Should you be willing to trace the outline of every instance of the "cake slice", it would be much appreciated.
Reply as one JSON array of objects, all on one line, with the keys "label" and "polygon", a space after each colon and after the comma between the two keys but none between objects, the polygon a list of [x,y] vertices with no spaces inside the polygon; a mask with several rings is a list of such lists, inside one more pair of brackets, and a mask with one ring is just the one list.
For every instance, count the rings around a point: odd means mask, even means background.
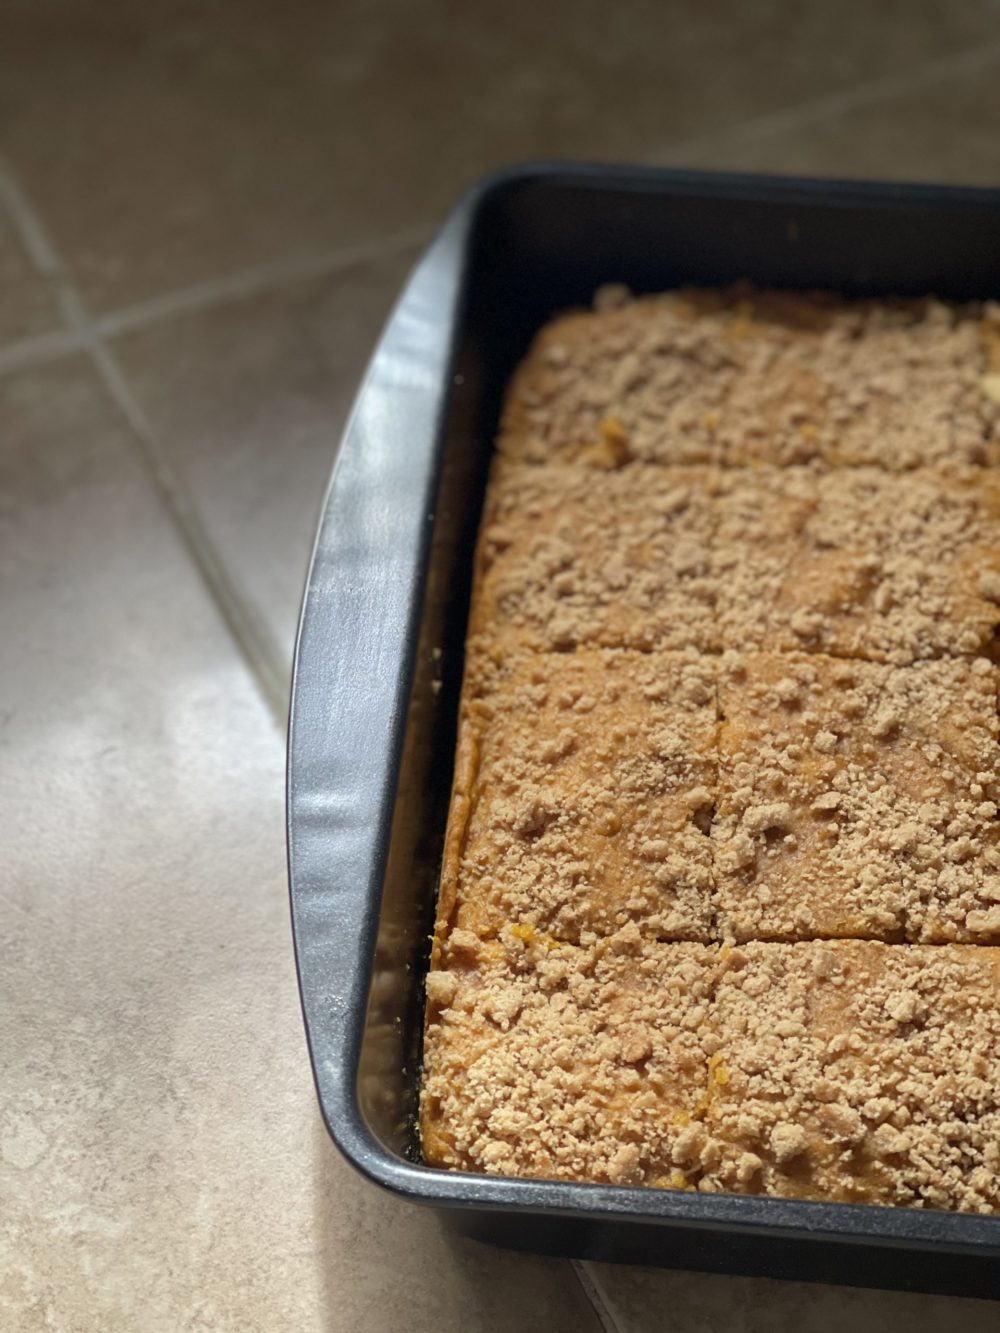
[{"label": "cake slice", "polygon": [[719,672],[720,733],[717,811],[712,832],[719,929],[723,936],[742,940],[847,937],[926,941],[1000,941],[1000,845],[997,820],[997,669],[982,659],[928,661],[903,668],[813,655],[725,654]]},{"label": "cake slice", "polygon": [[451,933],[428,980],[420,1127],[424,1158],[432,1165],[492,1174],[687,1188],[700,1167],[691,1150],[692,1123],[703,1112],[708,1065],[701,1038],[717,968],[717,950],[695,945],[642,942],[634,926],[587,948],[526,942],[512,930],[486,944],[461,929]]},{"label": "cake slice", "polygon": [[712,846],[708,833],[716,798],[716,661],[687,653],[643,654],[620,650],[581,649],[571,654],[506,653],[495,639],[470,643],[453,797],[439,901],[438,936],[455,926],[485,936],[496,935],[508,924],[548,939],[574,941],[612,933],[633,920],[649,938],[710,940],[712,932]]},{"label": "cake slice", "polygon": [[711,1090],[699,1153],[707,1168],[699,1188],[779,1196],[990,1212],[1000,1205],[1000,949],[962,946],[898,946],[847,940],[786,945],[754,943],[729,950],[712,1009]]},{"label": "cake slice", "polygon": [[796,468],[724,472],[712,538],[719,638],[725,647],[817,652],[898,664],[944,656],[993,655],[1000,621],[1000,477],[986,470],[958,478],[926,469],[895,477],[877,468],[858,468],[827,472]]},{"label": "cake slice", "polygon": [[481,528],[471,631],[493,630],[517,636],[524,646],[540,651],[567,651],[583,645],[640,649],[715,649],[714,584],[710,569],[714,474],[710,469],[626,467],[598,475],[581,466],[531,467],[500,463],[494,471]]}]

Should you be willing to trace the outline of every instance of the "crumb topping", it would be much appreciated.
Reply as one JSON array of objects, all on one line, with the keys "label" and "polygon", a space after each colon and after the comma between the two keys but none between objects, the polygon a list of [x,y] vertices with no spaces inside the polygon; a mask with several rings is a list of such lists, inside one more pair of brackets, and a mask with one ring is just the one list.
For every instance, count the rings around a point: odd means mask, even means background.
[{"label": "crumb topping", "polygon": [[1000,871],[997,813],[997,669],[981,659],[922,662],[906,668],[804,655],[726,653],[720,660],[718,690],[720,713],[718,799],[712,834],[720,932],[741,940],[847,937],[927,941],[1000,941],[994,908]]},{"label": "crumb topping", "polygon": [[543,651],[568,651],[582,645],[641,649],[715,648],[710,544],[713,513],[714,474],[704,469],[654,469],[632,467],[608,473],[597,486],[593,474],[583,467],[526,468],[502,464],[494,470],[478,550],[479,593],[472,615],[472,631],[504,625],[528,646]]},{"label": "crumb topping", "polygon": [[455,770],[429,976],[419,1133],[427,1162],[495,1174],[991,1212],[1000,1210],[1000,788],[997,769],[1000,590],[1000,307],[757,292],[747,287],[638,299],[612,284],[597,292],[593,310],[558,318],[540,334],[509,388],[477,551]]},{"label": "crumb topping", "polygon": [[716,662],[693,654],[639,654],[625,651],[582,649],[573,655],[489,654],[465,697],[459,749],[476,753],[475,766],[465,769],[469,816],[461,849],[446,874],[455,876],[454,891],[441,896],[448,915],[438,923],[439,936],[453,923],[487,937],[511,922],[547,938],[577,942],[593,933],[606,935],[633,920],[652,938],[709,940],[712,936],[712,848],[707,831],[716,803]]},{"label": "crumb topping", "polygon": [[541,333],[512,381],[497,446],[509,457],[524,462],[574,461],[600,469],[614,464],[603,444],[602,425],[615,421],[628,456],[659,464],[714,463],[729,466],[801,464],[815,460],[829,466],[872,464],[897,473],[918,467],[996,464],[1000,455],[1000,400],[995,307],[954,307],[935,300],[848,302],[824,294],[796,295],[737,287],[725,292],[687,291],[633,300],[621,289],[612,307],[602,298],[593,312],[574,312],[551,322]]}]

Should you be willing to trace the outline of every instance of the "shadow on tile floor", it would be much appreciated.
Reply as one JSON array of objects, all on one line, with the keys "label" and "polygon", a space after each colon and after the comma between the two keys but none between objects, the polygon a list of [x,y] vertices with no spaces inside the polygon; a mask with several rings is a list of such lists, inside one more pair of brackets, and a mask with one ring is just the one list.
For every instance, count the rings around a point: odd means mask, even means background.
[{"label": "shadow on tile floor", "polygon": [[765,1279],[590,1263],[587,1269],[601,1292],[611,1324],[620,1333],[903,1333],[941,1333],[949,1329],[961,1329],[963,1333],[995,1333],[1000,1324],[1000,1307],[989,1301]]},{"label": "shadow on tile floor", "polygon": [[394,1333],[404,1329],[411,1333],[520,1333],[543,1328],[549,1333],[601,1333],[598,1322],[569,1263],[499,1250],[453,1234],[431,1211],[399,1200],[358,1176],[333,1147],[317,1111],[314,1138],[317,1263],[322,1275],[321,1307],[326,1333]]}]

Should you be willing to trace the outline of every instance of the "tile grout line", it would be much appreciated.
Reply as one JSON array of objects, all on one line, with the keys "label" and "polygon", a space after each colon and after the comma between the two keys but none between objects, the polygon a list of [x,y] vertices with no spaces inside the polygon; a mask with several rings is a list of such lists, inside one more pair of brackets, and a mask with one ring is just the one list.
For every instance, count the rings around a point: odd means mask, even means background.
[{"label": "tile grout line", "polygon": [[240,300],[307,279],[331,276],[354,268],[371,261],[390,257],[427,243],[436,230],[433,226],[421,225],[386,234],[374,240],[318,253],[292,256],[161,295],[97,318],[94,325],[103,337],[116,337],[179,315],[197,312]]},{"label": "tile grout line", "polygon": [[617,1317],[608,1301],[600,1281],[594,1273],[590,1262],[580,1259],[572,1259],[570,1263],[573,1271],[594,1313],[603,1333],[625,1333],[623,1326]]},{"label": "tile grout line", "polygon": [[[210,309],[311,277],[331,276],[360,264],[424,244],[434,233],[434,225],[422,225],[386,234],[372,241],[302,256],[293,256],[184,288],[180,288],[87,320],[99,338],[113,338],[183,314]],[[795,128],[891,100],[1000,62],[1000,43],[993,43],[930,62],[906,73],[872,80],[811,101],[805,101],[640,154],[636,160],[645,165],[691,165],[704,151],[729,142],[751,142]],[[73,327],[24,338],[0,347],[0,376],[87,348],[86,336]]]},{"label": "tile grout line", "polygon": [[[94,319],[89,314],[9,164],[0,159],[0,196],[36,269],[53,286],[67,327],[0,347],[0,376],[80,351],[88,354],[114,403],[129,424],[142,461],[189,554],[254,675],[277,722],[283,726],[287,700],[280,654],[264,627],[258,624],[230,579],[180,481],[160,449],[151,426],[105,340],[182,314],[210,309],[307,278],[330,275],[425,242],[434,227],[418,226],[354,245],[312,255],[292,257],[168,293]],[[689,163],[712,145],[755,140],[886,101],[988,67],[1000,59],[1000,43],[992,43],[928,63],[906,73],[873,80],[824,97],[779,110],[641,155],[646,165]]]},{"label": "tile grout line", "polygon": [[0,348],[0,377],[45,364],[83,350],[84,344],[80,336],[71,328],[52,330],[8,343]]},{"label": "tile grout line", "polygon": [[[180,288],[87,320],[98,338],[109,340],[180,316],[217,308],[309,279],[335,276],[375,260],[389,258],[427,243],[435,232],[434,226],[424,225],[386,234],[373,241],[311,254],[291,256],[188,287]],[[21,339],[0,348],[0,376],[86,349],[86,336],[72,327]]]},{"label": "tile grout line", "polygon": [[87,353],[113,403],[128,424],[140,462],[185,549],[254,678],[276,725],[283,729],[287,710],[287,693],[280,653],[263,626],[257,623],[229,577],[181,481],[159,447],[153,429],[129,387],[118,363],[102,340],[42,224],[8,163],[0,158],[0,204],[5,206],[23,245],[40,276],[53,285],[61,313],[69,329],[78,337],[80,349]]},{"label": "tile grout line", "polygon": [[726,143],[753,142],[828,118],[833,119],[853,111],[881,104],[967,74],[979,72],[1000,61],[1000,42],[993,42],[932,61],[905,72],[862,82],[844,90],[766,113],[703,135],[696,135],[648,155],[645,159],[650,165],[689,165],[707,149]]}]

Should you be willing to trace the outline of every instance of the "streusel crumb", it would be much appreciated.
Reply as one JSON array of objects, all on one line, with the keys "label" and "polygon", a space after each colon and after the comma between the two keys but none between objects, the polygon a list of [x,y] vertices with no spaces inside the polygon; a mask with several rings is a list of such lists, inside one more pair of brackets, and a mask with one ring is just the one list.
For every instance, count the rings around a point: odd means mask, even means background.
[{"label": "streusel crumb", "polygon": [[493,936],[509,923],[551,939],[578,941],[591,934],[607,935],[633,920],[653,939],[712,939],[712,847],[708,834],[716,803],[716,663],[692,653],[644,654],[615,650],[582,649],[573,654],[512,654],[472,643],[469,656],[487,659],[469,678],[461,722],[459,776],[454,799],[467,812],[461,839],[449,844],[439,905],[438,937],[452,925]]},{"label": "streusel crumb", "polygon": [[699,1184],[704,1189],[988,1212],[1000,1206],[1000,949],[959,946],[895,946],[859,941],[783,945],[750,943],[730,950],[711,1010],[710,1026],[719,1038],[715,1079],[704,1127],[718,1157]]},{"label": "streusel crumb", "polygon": [[1000,462],[1000,395],[991,391],[990,373],[996,373],[996,314],[978,305],[954,307],[935,300],[850,302],[830,296],[757,291],[741,286],[722,293],[690,290],[630,301],[619,293],[617,306],[564,315],[542,330],[510,386],[498,446],[509,458],[532,462],[573,461],[600,468],[607,464],[601,426],[610,419],[617,422],[629,457],[662,464],[712,463],[730,466],[799,464],[815,460],[829,466],[872,464],[897,473],[921,466],[972,466]]}]

